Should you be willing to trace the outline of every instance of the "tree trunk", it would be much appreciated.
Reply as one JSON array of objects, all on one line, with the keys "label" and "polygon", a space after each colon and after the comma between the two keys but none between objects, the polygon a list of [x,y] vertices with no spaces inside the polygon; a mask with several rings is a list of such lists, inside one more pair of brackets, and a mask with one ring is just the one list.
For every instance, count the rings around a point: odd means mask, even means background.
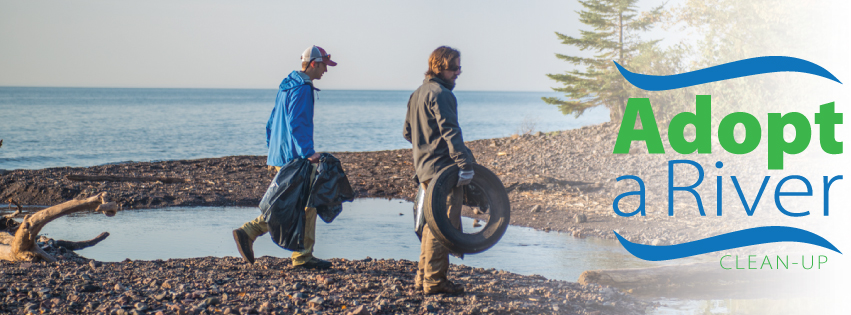
[{"label": "tree trunk", "polygon": [[11,261],[35,261],[40,259],[50,262],[55,262],[56,260],[53,256],[43,251],[36,243],[40,230],[47,224],[55,219],[68,214],[90,210],[103,213],[108,216],[114,216],[118,208],[115,202],[106,202],[106,193],[99,194],[82,200],[71,200],[58,205],[41,210],[31,215],[27,215],[22,222],[13,236],[7,232],[0,233],[0,252],[0,259]]}]

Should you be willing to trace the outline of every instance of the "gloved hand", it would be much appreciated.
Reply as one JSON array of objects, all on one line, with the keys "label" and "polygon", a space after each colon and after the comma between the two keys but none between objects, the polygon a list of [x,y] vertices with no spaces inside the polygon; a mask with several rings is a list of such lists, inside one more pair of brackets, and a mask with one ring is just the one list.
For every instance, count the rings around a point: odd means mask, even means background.
[{"label": "gloved hand", "polygon": [[474,172],[472,169],[468,170],[463,170],[462,168],[459,172],[458,177],[458,181],[456,187],[461,187],[461,186],[469,184],[472,180],[474,176]]}]

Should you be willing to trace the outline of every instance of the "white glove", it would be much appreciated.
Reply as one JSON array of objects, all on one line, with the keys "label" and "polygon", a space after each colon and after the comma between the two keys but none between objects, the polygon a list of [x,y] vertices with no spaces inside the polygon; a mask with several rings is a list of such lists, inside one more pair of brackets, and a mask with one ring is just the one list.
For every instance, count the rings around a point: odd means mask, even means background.
[{"label": "white glove", "polygon": [[463,170],[462,168],[459,172],[458,177],[458,181],[456,187],[461,187],[461,186],[469,184],[472,180],[474,176],[474,172],[472,169],[468,170]]}]

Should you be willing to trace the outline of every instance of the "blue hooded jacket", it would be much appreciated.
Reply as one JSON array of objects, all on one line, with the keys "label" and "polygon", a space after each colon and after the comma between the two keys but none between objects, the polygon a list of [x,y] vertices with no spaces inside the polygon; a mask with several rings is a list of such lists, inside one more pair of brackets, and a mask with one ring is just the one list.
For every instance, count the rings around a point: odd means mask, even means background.
[{"label": "blue hooded jacket", "polygon": [[314,100],[312,83],[302,78],[298,71],[294,71],[280,83],[275,105],[266,126],[267,145],[268,149],[267,165],[276,166],[282,166],[296,158],[307,158],[314,154],[313,133]]}]

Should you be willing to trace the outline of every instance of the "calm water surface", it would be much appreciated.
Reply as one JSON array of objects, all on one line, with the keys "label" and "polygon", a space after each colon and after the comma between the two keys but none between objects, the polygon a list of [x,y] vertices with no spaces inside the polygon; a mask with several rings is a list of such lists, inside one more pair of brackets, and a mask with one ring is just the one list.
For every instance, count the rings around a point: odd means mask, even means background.
[{"label": "calm water surface", "polygon": [[[109,231],[111,236],[96,246],[77,252],[84,256],[103,261],[120,261],[126,258],[144,260],[214,256],[239,256],[230,231],[259,215],[259,209],[228,207],[224,208],[198,207],[124,211],[111,218],[98,214],[89,214],[63,217],[48,225],[42,232],[55,239],[80,240],[93,238],[103,231]],[[589,269],[631,268],[658,265],[637,259],[625,251],[617,242],[597,239],[578,239],[566,234],[549,233],[511,225],[499,243],[484,253],[466,256],[464,260],[451,257],[452,263],[478,267],[502,269],[525,275],[538,274],[553,279],[576,281],[582,272]],[[412,230],[411,203],[385,199],[358,199],[351,203],[346,203],[343,213],[332,223],[317,222],[317,243],[314,254],[322,259],[336,257],[350,259],[377,258],[418,260],[420,242]],[[290,257],[290,252],[276,246],[267,234],[257,240],[254,247],[256,256]],[[472,219],[465,218],[465,229],[472,229]]]},{"label": "calm water surface", "polygon": [[[243,155],[266,155],[265,127],[276,97],[276,90],[221,89],[129,89],[107,88],[36,88],[0,87],[0,139],[5,139],[0,154],[0,169],[34,169],[65,166],[89,166],[115,162],[188,159]],[[318,93],[315,110],[315,146],[318,151],[368,151],[411,147],[401,136],[408,98],[412,91],[323,91]],[[470,92],[460,91],[456,93],[459,103],[459,118],[466,140],[508,136],[523,130],[547,131],[564,130],[608,121],[607,109],[589,110],[579,119],[561,114],[556,107],[543,103],[541,97],[559,95],[546,92]]]}]

